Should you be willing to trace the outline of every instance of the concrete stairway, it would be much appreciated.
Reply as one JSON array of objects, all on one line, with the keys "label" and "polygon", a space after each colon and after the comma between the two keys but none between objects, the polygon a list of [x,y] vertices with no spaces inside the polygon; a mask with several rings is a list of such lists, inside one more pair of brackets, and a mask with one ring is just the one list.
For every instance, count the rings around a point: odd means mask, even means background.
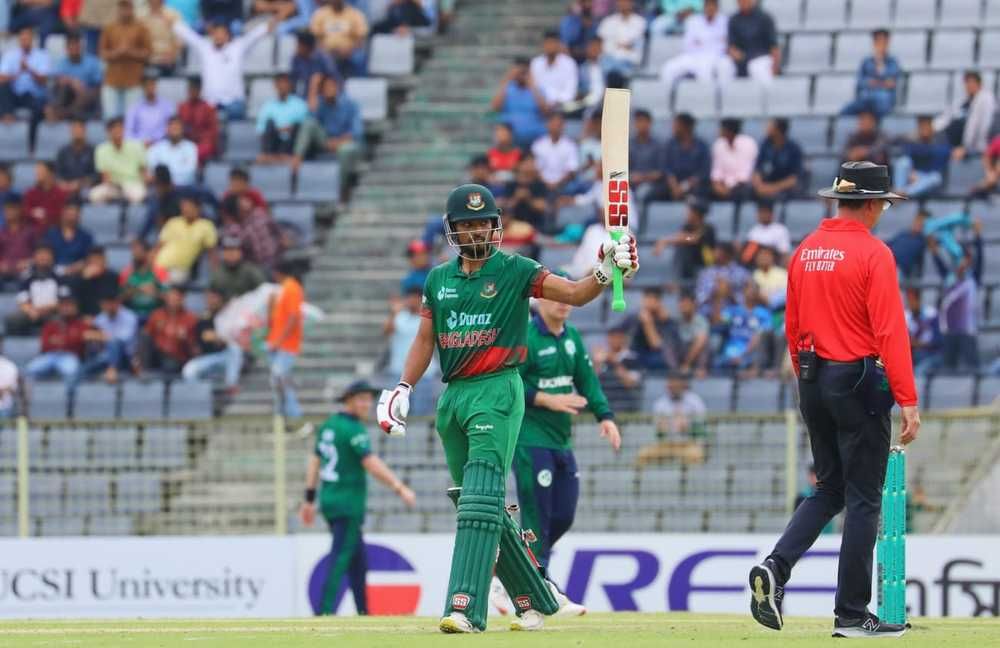
[{"label": "concrete stairway", "polygon": [[[465,178],[465,168],[471,156],[486,152],[491,137],[489,101],[515,56],[533,56],[539,49],[543,30],[556,28],[565,4],[562,0],[506,0],[500,2],[462,1],[449,34],[436,40],[431,56],[418,72],[413,90],[399,107],[398,114],[374,152],[373,160],[353,195],[349,209],[338,218],[306,282],[306,297],[329,313],[327,321],[307,333],[304,351],[295,373],[305,411],[319,416],[330,411],[332,393],[356,376],[370,374],[387,344],[380,329],[387,313],[387,298],[398,290],[398,282],[406,270],[405,245],[420,234],[428,219],[441,213],[448,191]],[[231,414],[262,414],[271,412],[271,397],[265,370],[259,369],[246,377],[240,395],[225,410]]]}]

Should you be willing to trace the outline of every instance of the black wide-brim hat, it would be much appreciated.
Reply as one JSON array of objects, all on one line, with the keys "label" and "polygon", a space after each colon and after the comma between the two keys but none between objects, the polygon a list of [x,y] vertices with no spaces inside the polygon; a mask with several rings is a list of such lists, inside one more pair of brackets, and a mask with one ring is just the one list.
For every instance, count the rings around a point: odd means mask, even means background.
[{"label": "black wide-brim hat", "polygon": [[869,200],[873,199],[906,200],[907,197],[891,191],[889,174],[887,166],[865,161],[860,162],[847,162],[841,165],[838,177],[834,179],[832,187],[818,192],[819,197],[840,200]]}]

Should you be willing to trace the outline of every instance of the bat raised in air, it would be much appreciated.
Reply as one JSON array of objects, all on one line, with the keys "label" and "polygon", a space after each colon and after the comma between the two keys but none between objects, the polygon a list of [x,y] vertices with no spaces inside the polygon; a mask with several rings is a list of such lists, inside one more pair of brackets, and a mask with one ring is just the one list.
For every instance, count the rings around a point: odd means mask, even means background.
[{"label": "bat raised in air", "polygon": [[[605,225],[612,239],[617,242],[629,229],[629,151],[630,93],[628,89],[605,89],[602,117],[601,140],[605,213]],[[613,292],[612,311],[623,312],[626,307],[623,288],[623,271],[615,265],[613,277]]]}]

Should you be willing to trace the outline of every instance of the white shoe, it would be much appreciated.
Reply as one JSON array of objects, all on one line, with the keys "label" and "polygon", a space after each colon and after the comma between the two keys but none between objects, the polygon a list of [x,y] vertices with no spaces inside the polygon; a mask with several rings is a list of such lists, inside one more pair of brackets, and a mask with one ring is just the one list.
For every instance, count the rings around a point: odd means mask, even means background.
[{"label": "white shoe", "polygon": [[511,623],[510,628],[513,631],[533,631],[542,630],[544,623],[544,616],[539,612],[533,609],[528,609],[520,615],[514,618]]},{"label": "white shoe", "polygon": [[490,602],[498,612],[501,615],[505,616],[509,614],[512,607],[512,604],[508,595],[498,578],[494,577],[491,584],[490,595]]},{"label": "white shoe", "polygon": [[550,581],[546,581],[549,587],[558,604],[559,610],[552,616],[581,616],[586,614],[587,610],[585,606],[573,602]]},{"label": "white shoe", "polygon": [[454,634],[457,633],[475,633],[480,631],[471,624],[471,623],[464,614],[457,612],[453,612],[447,616],[443,617],[439,623],[439,630],[444,633]]}]

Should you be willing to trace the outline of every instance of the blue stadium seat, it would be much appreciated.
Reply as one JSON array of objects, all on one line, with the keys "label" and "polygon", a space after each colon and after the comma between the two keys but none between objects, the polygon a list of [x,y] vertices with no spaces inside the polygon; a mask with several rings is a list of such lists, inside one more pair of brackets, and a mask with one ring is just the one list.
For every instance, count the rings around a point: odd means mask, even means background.
[{"label": "blue stadium seat", "polygon": [[[767,128],[769,123],[769,119],[760,117],[743,119],[742,124],[741,132],[753,138],[756,142],[760,143],[765,138]],[[769,91],[768,98],[769,102],[774,95],[773,89]],[[808,111],[808,99],[806,101],[804,111]]]},{"label": "blue stadium seat", "polygon": [[[982,0],[941,0],[941,8],[938,26],[943,27],[978,27],[982,25]],[[994,0],[987,0],[986,5],[995,4]],[[967,61],[960,67],[968,67]]]},{"label": "blue stadium seat", "polygon": [[[842,32],[837,35],[836,50],[833,69],[838,72],[857,72],[861,62],[864,58],[870,55],[871,49],[871,35],[867,32]],[[860,12],[855,11],[851,14],[869,15],[868,11]],[[888,3],[872,3],[879,5],[883,5],[888,8]]]},{"label": "blue stadium seat", "polygon": [[839,31],[846,26],[847,0],[806,0],[806,10],[804,20],[804,28],[808,30],[816,30],[828,32],[833,31]]},{"label": "blue stadium seat", "polygon": [[647,376],[643,382],[642,407],[642,411],[648,413],[653,411],[653,407],[658,399],[666,394],[666,379],[653,376]]},{"label": "blue stadium seat", "polygon": [[187,310],[197,315],[205,312],[206,308],[206,297],[205,292],[193,290],[185,293],[184,305]]},{"label": "blue stadium seat", "polygon": [[28,417],[33,421],[48,419],[62,420],[66,418],[69,402],[66,393],[66,385],[60,380],[59,382],[32,382],[28,384]]},{"label": "blue stadium seat", "polygon": [[[867,31],[878,28],[883,28],[892,24],[891,11],[891,2],[865,2],[858,0],[853,0],[847,28],[854,30],[863,30]],[[843,37],[842,33],[838,39],[838,55],[840,41]]]},{"label": "blue stadium seat", "polygon": [[673,248],[667,248],[658,256],[653,254],[653,245],[639,245],[639,252],[642,268],[641,278],[644,285],[664,284],[672,280],[676,274]]},{"label": "blue stadium seat", "polygon": [[577,248],[569,246],[547,246],[542,248],[539,257],[539,261],[548,268],[553,269],[559,269],[569,264]]},{"label": "blue stadium seat", "polygon": [[789,122],[789,137],[798,143],[806,155],[827,154],[831,149],[829,141],[829,119],[825,117],[800,117]]},{"label": "blue stadium seat", "polygon": [[831,34],[793,33],[789,40],[788,60],[784,72],[789,73],[812,73],[828,71],[830,67],[830,60],[833,39]]},{"label": "blue stadium seat", "polygon": [[121,237],[122,210],[118,204],[98,204],[88,203],[83,206],[81,212],[81,225],[92,233],[97,244],[102,245],[119,241]]},{"label": "blue stadium seat", "polygon": [[114,418],[117,412],[117,402],[118,392],[115,387],[101,383],[82,383],[77,388],[74,399],[73,416],[76,420],[106,420]]},{"label": "blue stadium seat", "polygon": [[158,473],[133,471],[118,474],[116,478],[116,491],[117,495],[115,509],[119,513],[150,513],[161,510],[162,488],[162,482]]},{"label": "blue stadium seat", "polygon": [[247,114],[252,118],[256,118],[264,104],[277,97],[277,92],[275,88],[273,79],[269,78],[258,78],[252,80],[249,85],[249,97],[247,103]]},{"label": "blue stadium seat", "polygon": [[379,121],[388,118],[388,79],[374,77],[366,78],[359,78],[355,77],[347,80],[344,87],[346,94],[357,103],[364,121]]},{"label": "blue stadium seat", "polygon": [[[802,23],[802,11],[801,2],[768,2],[765,9],[770,13],[775,23],[778,30],[782,32],[791,32],[796,30]],[[731,12],[726,12],[726,15],[732,15]]]},{"label": "blue stadium seat", "polygon": [[69,428],[67,429],[59,429],[48,435],[48,442],[41,466],[49,468],[69,468],[82,467],[87,464],[88,450],[91,435],[87,429]]},{"label": "blue stadium seat", "polygon": [[221,162],[209,162],[205,167],[203,173],[203,184],[216,196],[221,197],[225,192],[228,186],[229,180],[229,174],[232,168],[229,164]]},{"label": "blue stadium seat", "polygon": [[54,160],[60,148],[69,142],[70,138],[70,128],[69,124],[64,122],[50,123],[46,122],[43,127],[37,130],[34,156],[38,159],[47,160]]},{"label": "blue stadium seat", "polygon": [[297,45],[297,39],[295,34],[283,34],[277,37],[276,60],[278,69],[283,70],[287,70],[291,68],[291,63],[296,51]]},{"label": "blue stadium seat", "polygon": [[953,376],[937,375],[931,380],[929,392],[930,398],[925,406],[929,409],[952,409],[972,406],[973,402],[975,382],[975,376]]},{"label": "blue stadium seat", "polygon": [[122,384],[122,397],[120,418],[127,420],[133,420],[137,421],[162,418],[164,414],[165,386],[163,382],[158,380],[154,380],[149,382],[127,381]]},{"label": "blue stadium seat", "polygon": [[23,193],[32,187],[35,183],[35,163],[28,161],[21,161],[12,165],[11,172],[12,187],[15,191]]},{"label": "blue stadium seat", "polygon": [[77,473],[69,475],[67,483],[67,510],[79,514],[107,514],[111,512],[111,476],[107,473]]},{"label": "blue stadium seat", "polygon": [[255,159],[260,150],[260,146],[254,123],[249,121],[230,121],[226,126],[226,147],[224,159],[231,161],[243,161]]},{"label": "blue stadium seat", "polygon": [[38,519],[39,525],[39,535],[46,537],[55,537],[82,536],[84,532],[84,517],[77,515],[66,515],[68,516],[50,517],[43,516]]},{"label": "blue stadium seat", "polygon": [[128,246],[109,246],[105,248],[105,252],[107,260],[108,267],[116,271],[120,271],[130,264],[132,259],[131,252]]},{"label": "blue stadium seat", "polygon": [[909,71],[922,69],[926,68],[927,46],[927,32],[921,31],[896,31],[891,34],[890,47],[893,54],[898,60],[903,70]]},{"label": "blue stadium seat", "polygon": [[777,411],[779,407],[779,396],[782,384],[777,380],[771,379],[745,379],[737,382],[736,387],[736,406],[735,411],[741,413],[748,413],[752,412],[769,413]]},{"label": "blue stadium seat", "polygon": [[909,229],[920,203],[914,201],[897,202],[890,209],[884,212],[880,218],[875,231],[880,238],[887,240],[901,231]]},{"label": "blue stadium seat", "polygon": [[[314,161],[303,163],[299,168],[297,174],[297,185],[295,195],[296,200],[314,202],[334,202],[340,199],[339,166],[337,162],[329,161]],[[267,194],[272,201],[281,199],[275,194]]]},{"label": "blue stadium seat", "polygon": [[273,206],[273,213],[275,221],[284,226],[290,226],[297,236],[300,245],[311,245],[315,239],[315,207],[310,204],[303,204],[288,203]]},{"label": "blue stadium seat", "polygon": [[140,465],[145,468],[152,468],[175,469],[187,466],[189,457],[187,435],[187,429],[180,427],[146,427],[143,434],[143,441],[140,452]]},{"label": "blue stadium seat", "polygon": [[711,377],[692,381],[691,389],[703,399],[709,412],[716,413],[722,413],[731,411],[733,403],[733,381],[729,378]]},{"label": "blue stadium seat", "polygon": [[56,64],[66,56],[66,36],[62,34],[50,34],[46,37],[44,49],[48,53],[50,64]]},{"label": "blue stadium seat", "polygon": [[134,525],[132,517],[123,515],[102,515],[90,517],[87,530],[87,534],[91,536],[126,536],[133,535],[134,531]]},{"label": "blue stadium seat", "polygon": [[568,205],[559,208],[556,221],[557,227],[563,228],[570,224],[583,224],[587,223],[594,217],[595,213],[593,209],[587,206],[579,205]]},{"label": "blue stadium seat", "polygon": [[5,519],[9,520],[15,518],[16,506],[16,480],[14,474],[10,473],[0,473],[0,519]]},{"label": "blue stadium seat", "polygon": [[718,115],[717,89],[715,83],[705,83],[693,80],[682,80],[676,87],[674,103],[674,113],[686,112],[697,118],[714,117]]},{"label": "blue stadium seat", "polygon": [[810,177],[808,191],[810,195],[820,190],[828,187],[839,172],[840,162],[839,157],[813,157],[808,162]]},{"label": "blue stadium seat", "polygon": [[897,0],[894,27],[899,28],[922,28],[931,27],[936,24],[936,2],[929,2],[925,0]]},{"label": "blue stadium seat", "polygon": [[[980,380],[977,386],[977,394],[976,405],[981,406],[995,404],[1000,395],[1000,377],[992,376],[983,376]],[[984,351],[981,347],[980,352]]]},{"label": "blue stadium seat", "polygon": [[838,153],[843,151],[849,136],[857,130],[858,117],[854,116],[839,116],[833,119],[833,127],[832,148],[834,152]]},{"label": "blue stadium seat", "polygon": [[96,148],[96,146],[108,139],[106,131],[105,123],[99,120],[91,120],[86,123],[85,131],[87,141]]},{"label": "blue stadium seat", "polygon": [[165,77],[159,79],[157,83],[157,93],[160,98],[167,100],[176,105],[183,103],[187,98],[187,79],[179,77]]},{"label": "blue stadium seat", "polygon": [[88,465],[103,468],[126,468],[135,467],[137,460],[138,436],[138,428],[131,426],[125,427],[99,428],[92,431],[92,459]]},{"label": "blue stadium seat", "polygon": [[4,338],[3,343],[3,355],[12,362],[22,368],[32,359],[40,354],[40,339],[36,337],[9,336]]},{"label": "blue stadium seat", "polygon": [[[719,137],[719,132],[720,120],[715,118],[703,118],[696,121],[695,128],[695,136],[701,139],[711,148],[712,143]],[[669,122],[663,122],[666,132],[662,133],[654,131],[654,137],[659,137],[661,141],[665,142],[669,140],[672,136]]]},{"label": "blue stadium seat", "polygon": [[720,86],[720,115],[727,117],[748,117],[760,115],[765,113],[764,104],[765,90],[763,85],[752,79],[734,79]]},{"label": "blue stadium seat", "polygon": [[804,76],[779,76],[773,80],[765,96],[767,115],[782,116],[804,115],[809,113],[811,78]]},{"label": "blue stadium seat", "polygon": [[29,157],[28,138],[29,126],[27,122],[21,121],[10,123],[5,123],[0,130],[0,161],[16,161],[25,159]]},{"label": "blue stadium seat", "polygon": [[827,207],[824,202],[816,200],[794,200],[786,203],[784,207],[784,223],[788,227],[790,235],[793,241],[800,240],[815,229],[827,214]]},{"label": "blue stadium seat", "polygon": [[949,195],[962,196],[966,196],[971,189],[983,176],[982,162],[978,159],[971,159],[967,158],[961,161],[951,160],[949,165],[947,187],[946,191]]},{"label": "blue stadium seat", "polygon": [[895,114],[891,114],[884,117],[881,122],[880,127],[885,133],[887,137],[892,138],[912,135],[916,130],[917,126],[915,117]]},{"label": "blue stadium seat", "polygon": [[968,68],[974,59],[975,40],[976,36],[972,30],[938,30],[934,34],[931,57],[929,67],[933,69],[950,70]]},{"label": "blue stadium seat", "polygon": [[276,70],[274,63],[274,57],[275,41],[273,36],[268,35],[261,39],[245,53],[244,66],[244,70],[247,75],[268,75],[273,74]]},{"label": "blue stadium seat", "polygon": [[64,480],[63,476],[58,474],[33,471],[30,476],[29,501],[29,510],[32,515],[52,516],[54,520],[63,513],[63,502]]},{"label": "blue stadium seat", "polygon": [[838,114],[845,105],[854,98],[856,78],[852,75],[824,75],[817,78],[813,102],[812,113],[818,115],[829,115]]},{"label": "blue stadium seat", "polygon": [[130,240],[138,237],[145,222],[148,207],[144,203],[132,205],[127,205],[125,209],[125,221],[124,230],[126,239]]},{"label": "blue stadium seat", "polygon": [[[984,23],[987,27],[996,27],[1000,26],[1000,4],[993,2],[987,2]],[[983,40],[987,38],[993,38],[993,35],[988,32],[984,32],[982,36]]]},{"label": "blue stadium seat", "polygon": [[603,299],[597,299],[582,307],[574,308],[572,315],[572,322],[579,330],[597,330],[604,326],[604,322],[605,304]]},{"label": "blue stadium seat", "polygon": [[292,174],[290,167],[283,165],[261,165],[253,164],[249,172],[251,185],[256,186],[266,198],[270,202],[290,199]]},{"label": "blue stadium seat", "polygon": [[173,381],[169,388],[169,397],[166,415],[168,419],[198,420],[211,418],[213,414],[213,407],[212,386],[210,382],[198,381]]},{"label": "blue stadium seat", "polygon": [[17,431],[12,427],[0,427],[0,475],[3,475],[2,471],[12,469],[17,465]]},{"label": "blue stadium seat", "polygon": [[415,67],[415,39],[411,36],[402,36],[382,34],[377,34],[371,38],[369,48],[368,70],[371,75],[392,76],[408,75],[413,74]]},{"label": "blue stadium seat", "polygon": [[651,34],[649,40],[646,53],[645,68],[645,74],[658,77],[663,64],[668,60],[682,53],[683,49],[683,38],[679,36],[671,36],[656,34]]},{"label": "blue stadium seat", "polygon": [[630,89],[632,94],[631,103],[633,109],[646,109],[651,113],[654,119],[658,121],[667,119],[670,115],[670,97],[668,89],[658,79],[636,78],[631,83]]}]

